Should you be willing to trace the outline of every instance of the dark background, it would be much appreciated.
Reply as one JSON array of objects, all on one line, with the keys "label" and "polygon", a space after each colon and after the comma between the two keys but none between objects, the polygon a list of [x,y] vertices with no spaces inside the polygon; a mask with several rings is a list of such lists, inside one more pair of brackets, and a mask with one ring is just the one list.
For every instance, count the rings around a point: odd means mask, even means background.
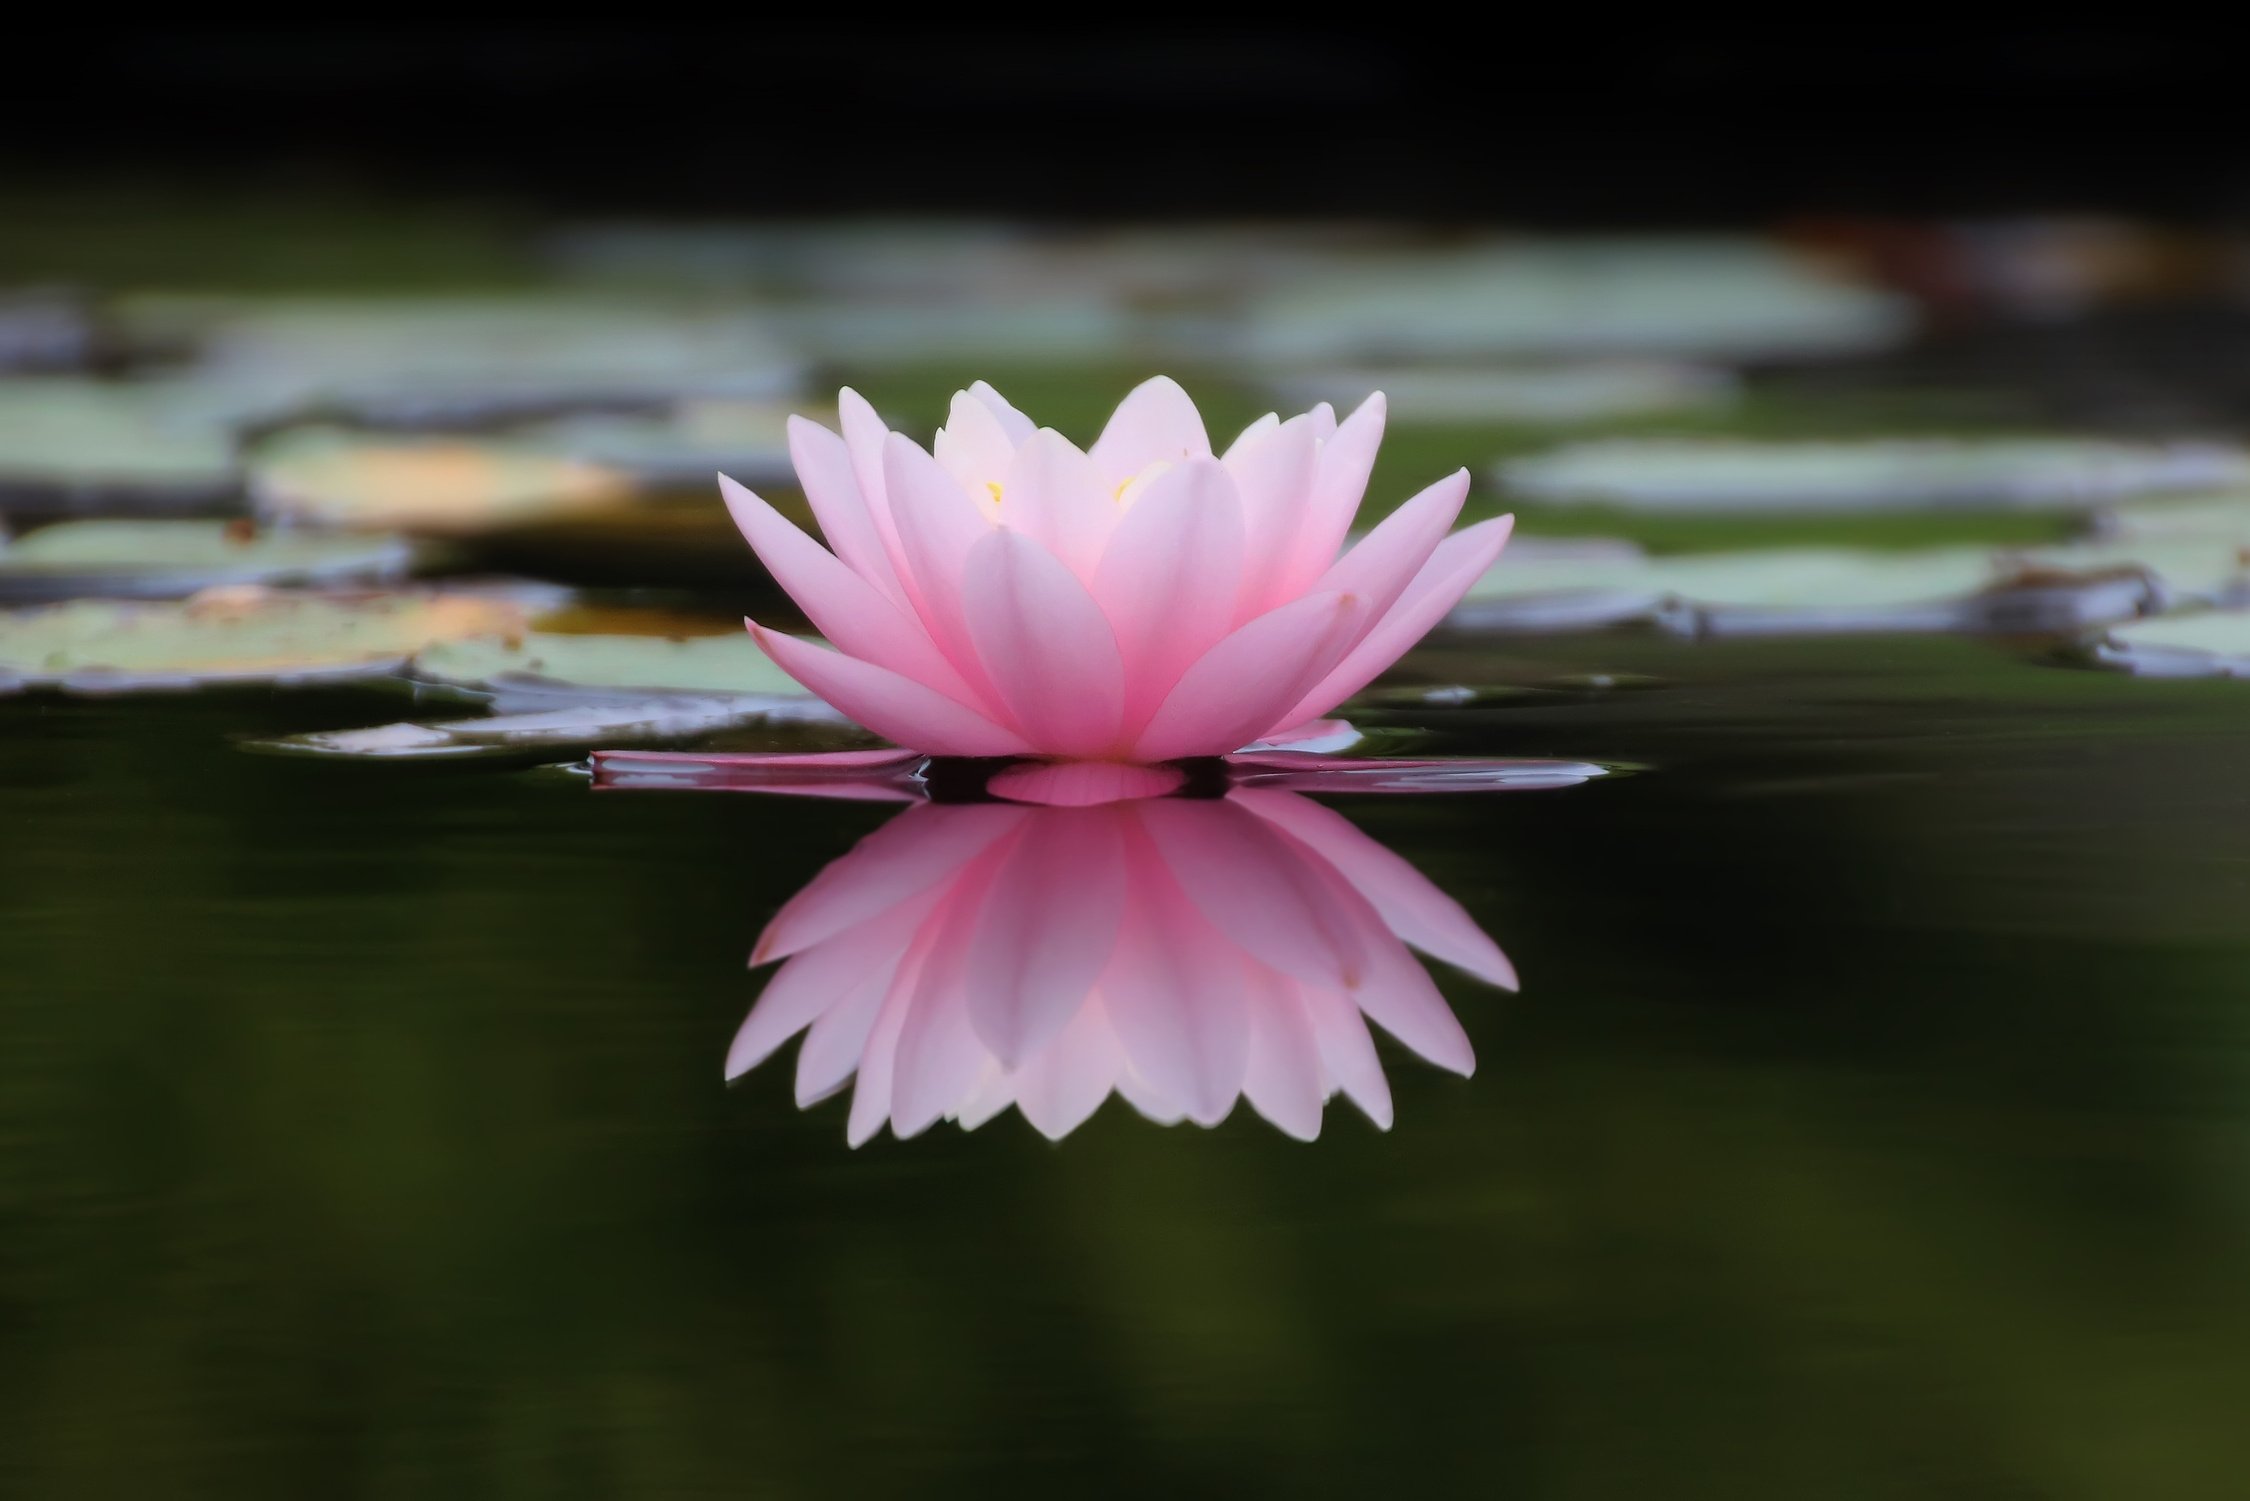
[{"label": "dark background", "polygon": [[49,36],[21,48],[0,106],[0,170],[19,180],[137,177],[260,186],[295,183],[490,195],[561,210],[701,212],[1000,211],[1044,217],[1381,214],[1592,225],[1715,224],[1811,213],[1991,213],[2095,209],[2219,221],[2250,213],[2250,170],[2236,88],[2237,50],[2217,27],[1983,25],[1872,12],[1823,14],[1820,23],[1646,21],[1607,7],[1585,15],[1351,11],[1348,26],[1006,28],[945,17],[897,27],[866,10],[827,26],[760,26],[722,33],[541,24],[372,27],[113,26]]}]

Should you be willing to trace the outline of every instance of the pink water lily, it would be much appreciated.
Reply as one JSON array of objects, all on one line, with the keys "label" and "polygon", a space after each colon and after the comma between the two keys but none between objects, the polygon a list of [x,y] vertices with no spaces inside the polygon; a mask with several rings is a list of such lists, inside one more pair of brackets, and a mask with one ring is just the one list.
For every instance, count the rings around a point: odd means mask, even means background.
[{"label": "pink water lily", "polygon": [[842,437],[799,417],[790,421],[791,454],[826,548],[730,478],[720,480],[732,513],[761,560],[835,650],[749,623],[756,641],[784,671],[853,720],[898,744],[935,755],[1145,763],[1228,753],[1318,717],[1368,684],[1439,621],[1497,558],[1513,522],[1506,516],[1448,535],[1468,492],[1466,470],[1430,485],[1344,551],[1382,434],[1386,407],[1376,394],[1340,423],[1325,405],[1286,421],[1267,415],[1216,455],[1196,407],[1176,382],[1160,377],[1133,389],[1088,450],[1034,424],[983,382],[956,396],[931,451],[886,428],[864,399],[841,392]]}]

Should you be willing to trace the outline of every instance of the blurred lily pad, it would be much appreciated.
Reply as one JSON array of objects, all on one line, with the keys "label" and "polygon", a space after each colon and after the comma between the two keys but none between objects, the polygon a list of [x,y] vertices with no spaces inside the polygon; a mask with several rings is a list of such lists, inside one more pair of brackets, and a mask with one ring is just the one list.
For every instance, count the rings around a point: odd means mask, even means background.
[{"label": "blurred lily pad", "polygon": [[804,404],[742,399],[705,399],[683,402],[660,416],[599,415],[560,419],[515,436],[563,457],[594,463],[651,488],[712,490],[714,473],[724,472],[749,486],[796,485],[788,444],[787,423],[791,413],[805,410]]},{"label": "blurred lily pad", "polygon": [[2215,610],[2140,620],[2113,627],[2090,648],[2092,662],[2145,676],[2180,677],[2250,677],[2250,610]]},{"label": "blurred lily pad", "polygon": [[264,683],[294,685],[397,672],[412,656],[439,641],[484,635],[517,636],[526,630],[528,610],[524,600],[501,593],[409,591],[340,595],[284,592],[250,586],[215,590],[178,603],[87,601],[0,612],[0,673],[14,673],[28,686],[91,694],[177,690],[209,685]]},{"label": "blurred lily pad", "polygon": [[792,697],[743,695],[707,697],[688,695],[599,701],[447,721],[399,723],[368,728],[310,733],[258,743],[255,748],[304,755],[358,759],[505,758],[531,751],[670,742],[769,722],[807,720],[832,723],[836,717],[820,702],[800,693]]},{"label": "blurred lily pad", "polygon": [[1730,372],[1708,366],[1649,360],[1592,360],[1510,365],[1351,367],[1289,373],[1269,380],[1269,388],[1286,409],[1299,411],[1324,400],[1345,411],[1374,391],[1384,391],[1398,420],[1419,423],[1494,423],[1559,426],[1656,413],[1715,408],[1731,403],[1740,388]]},{"label": "blurred lily pad", "polygon": [[1650,510],[1767,511],[1915,510],[1953,508],[2081,510],[2133,495],[2205,491],[2250,483],[2250,454],[2230,445],[2198,442],[2140,443],[2084,438],[1966,440],[1912,439],[1777,443],[1716,439],[1611,438],[1576,444],[1506,463],[1498,474],[1503,487],[1520,498],[1547,503],[1595,503]]},{"label": "blurred lily pad", "polygon": [[314,430],[261,444],[250,466],[249,487],[261,514],[297,522],[364,531],[406,532],[451,537],[469,536],[614,509],[630,504],[638,493],[630,476],[609,467],[495,440],[371,438]]},{"label": "blurred lily pad", "polygon": [[413,546],[401,538],[338,536],[275,530],[260,531],[244,522],[87,520],[61,523],[34,531],[0,549],[0,601],[36,601],[99,596],[109,598],[177,598],[229,584],[316,584],[385,582],[402,577],[413,562]]},{"label": "blurred lily pad", "polygon": [[1348,267],[1286,280],[1250,305],[1246,345],[1255,358],[1280,362],[1333,358],[1457,358],[1613,354],[1733,359],[1831,356],[1885,349],[1909,336],[1917,315],[1907,299],[1833,275],[1821,262],[1749,237],[1492,243],[1447,254],[1412,252],[1369,256]]},{"label": "blurred lily pad", "polygon": [[11,374],[76,372],[91,368],[107,354],[107,340],[96,314],[84,299],[54,288],[0,292],[0,371]]},{"label": "blurred lily pad", "polygon": [[745,631],[735,630],[722,635],[681,637],[605,634],[528,633],[508,638],[454,639],[434,644],[414,659],[414,676],[425,680],[485,689],[541,684],[572,689],[643,694],[655,690],[689,694],[810,697],[760,651]]},{"label": "blurred lily pad", "polygon": [[[1794,634],[1927,631],[2060,633],[2164,608],[2178,594],[2151,565],[2125,551],[2063,548],[2016,554],[1966,546],[1899,553],[1822,547],[1658,557],[1615,553],[1541,560],[1506,554],[1450,618],[1464,629],[1537,632],[1643,622],[1691,635]],[[2223,582],[2213,569],[2194,578],[2208,588]]]},{"label": "blurred lily pad", "polygon": [[232,435],[222,417],[176,382],[111,382],[61,377],[37,377],[0,381],[0,510],[17,517],[80,514],[169,514],[230,509],[239,500],[240,482]]},{"label": "blurred lily pad", "polygon": [[136,324],[200,346],[202,377],[227,386],[271,422],[311,412],[400,429],[443,428],[594,409],[648,409],[693,396],[771,397],[795,388],[800,363],[761,316],[748,308],[546,294],[389,298],[142,298],[128,307]]}]

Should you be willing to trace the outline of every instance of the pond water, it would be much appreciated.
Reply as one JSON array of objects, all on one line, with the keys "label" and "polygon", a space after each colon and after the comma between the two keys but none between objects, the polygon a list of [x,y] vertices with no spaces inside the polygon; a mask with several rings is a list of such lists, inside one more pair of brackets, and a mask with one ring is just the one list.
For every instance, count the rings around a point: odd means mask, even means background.
[{"label": "pond water", "polygon": [[1322,799],[1460,903],[1521,972],[1518,995],[1432,966],[1479,1063],[1464,1079],[1381,1042],[1396,1123],[1385,1133],[1340,1099],[1307,1145],[1240,1106],[1217,1128],[1155,1125],[1115,1099],[1057,1144],[1016,1115],[848,1148],[844,1097],[798,1109],[784,1058],[725,1085],[727,1049],[764,979],[744,961],[779,907],[897,809],[893,804],[676,792],[601,792],[554,768],[296,762],[245,753],[243,739],[368,722],[351,694],[0,700],[0,1473],[10,1494],[489,1496],[1485,1493],[1528,1496],[2230,1496],[2250,1468],[2250,943],[2250,732],[2237,685],[2056,670],[2005,644],[1933,638],[1699,642],[1616,634],[1425,647],[1399,681],[1490,687],[1460,703],[1393,694],[1361,721],[1388,752],[1589,759],[1620,774],[1545,791]]}]

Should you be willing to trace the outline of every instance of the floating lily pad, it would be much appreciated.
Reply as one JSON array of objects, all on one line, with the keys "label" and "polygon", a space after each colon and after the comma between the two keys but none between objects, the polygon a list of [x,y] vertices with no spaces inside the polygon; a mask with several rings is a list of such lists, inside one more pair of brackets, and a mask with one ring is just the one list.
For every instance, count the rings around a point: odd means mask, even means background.
[{"label": "floating lily pad", "polygon": [[1756,239],[1718,239],[1503,242],[1448,254],[1414,252],[1369,256],[1347,269],[1289,279],[1250,307],[1247,346],[1257,358],[1282,362],[1328,358],[1463,358],[1594,353],[1726,358],[1835,356],[1888,348],[1911,334],[1916,314],[1907,299],[1830,275],[1818,262]]},{"label": "floating lily pad", "polygon": [[834,712],[805,694],[789,696],[728,695],[707,697],[688,695],[601,701],[483,717],[304,734],[260,743],[255,748],[305,755],[358,759],[504,758],[525,752],[680,740],[758,724],[791,721],[834,722]]},{"label": "floating lily pad", "polygon": [[1844,442],[1763,443],[1715,439],[1612,438],[1572,445],[1502,465],[1498,478],[1508,491],[1527,500],[1556,504],[1593,503],[1652,510],[1711,511],[1848,511],[1962,508],[2080,510],[2133,495],[2205,491],[2250,482],[2250,454],[2232,446],[2212,443],[2145,443],[2069,438],[1997,440],[1883,439]]},{"label": "floating lily pad", "polygon": [[305,684],[396,672],[416,653],[439,641],[484,635],[521,635],[526,627],[527,605],[509,595],[448,591],[324,595],[241,587],[217,590],[175,604],[84,601],[0,613],[0,673],[15,673],[28,686],[92,694],[175,690],[207,685],[258,683]]},{"label": "floating lily pad", "polygon": [[1376,389],[1385,392],[1398,419],[1422,423],[1500,423],[1557,426],[1655,413],[1715,408],[1732,402],[1739,386],[1732,374],[1712,367],[1669,362],[1608,360],[1509,365],[1340,368],[1279,376],[1268,383],[1276,398],[1287,410],[1305,409],[1322,400],[1346,410]]},{"label": "floating lily pad", "polygon": [[308,411],[401,428],[448,427],[583,410],[656,407],[692,396],[772,397],[794,388],[799,363],[759,316],[745,309],[546,295],[503,297],[278,299],[150,298],[132,304],[135,319],[201,345],[204,375],[243,393],[273,422]]},{"label": "floating lily pad", "polygon": [[28,378],[0,381],[0,511],[18,518],[90,514],[171,514],[228,509],[239,502],[240,482],[232,436],[223,418],[177,383],[134,383],[62,378]]},{"label": "floating lily pad", "polygon": [[2090,650],[2091,661],[2144,676],[2180,677],[2185,676],[2250,677],[2250,611],[2214,611],[2138,620],[2111,628]]},{"label": "floating lily pad", "polygon": [[508,639],[447,640],[417,655],[413,674],[424,680],[478,688],[520,686],[527,681],[593,691],[642,693],[661,690],[690,694],[807,698],[802,688],[776,667],[745,633],[738,630],[722,635],[675,638],[630,635],[531,633]]},{"label": "floating lily pad", "polygon": [[0,372],[41,374],[82,371],[96,364],[106,352],[105,334],[93,310],[80,298],[59,290],[0,292]]},{"label": "floating lily pad", "polygon": [[2111,509],[2097,518],[2099,533],[2107,539],[2128,543],[2182,539],[2210,539],[2250,547],[2250,490],[2189,498],[2144,502]]},{"label": "floating lily pad", "polygon": [[482,439],[376,439],[309,431],[262,445],[251,465],[249,487],[259,509],[266,515],[323,526],[461,537],[609,510],[630,504],[638,493],[630,476],[606,466],[558,456],[537,448]]},{"label": "floating lily pad", "polygon": [[[2125,550],[2085,547],[2012,554],[1972,546],[1896,553],[1803,547],[1663,557],[1611,553],[1574,559],[1505,556],[1452,615],[1452,624],[1466,629],[1547,632],[1644,622],[1687,634],[1818,634],[1885,631],[2064,632],[2160,609],[2179,594],[2149,563]],[[2218,581],[2211,571],[2194,574],[2193,583],[2209,588]],[[2212,559],[2199,553],[2193,563],[2208,570]]]},{"label": "floating lily pad", "polygon": [[787,419],[803,405],[770,401],[709,399],[684,402],[663,416],[591,416],[558,420],[515,435],[561,457],[590,462],[626,475],[643,486],[662,489],[711,488],[714,474],[723,472],[752,487],[796,484],[787,438]]},{"label": "floating lily pad", "polygon": [[287,531],[259,531],[242,522],[102,520],[67,522],[37,530],[0,549],[0,600],[31,601],[99,596],[110,598],[176,598],[228,584],[299,584],[388,581],[403,576],[413,561],[412,545],[399,538],[331,536]]}]

